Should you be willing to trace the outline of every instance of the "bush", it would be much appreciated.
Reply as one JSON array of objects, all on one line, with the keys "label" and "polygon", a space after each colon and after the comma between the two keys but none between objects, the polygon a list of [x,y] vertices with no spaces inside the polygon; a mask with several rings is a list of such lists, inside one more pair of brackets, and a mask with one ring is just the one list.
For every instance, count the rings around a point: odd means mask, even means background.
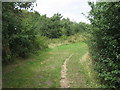
[{"label": "bush", "polygon": [[[37,50],[41,50],[47,47],[47,45],[43,37],[38,37],[38,27],[39,29],[38,20],[39,15],[38,13],[30,12],[22,10],[21,10],[20,6],[18,9],[16,6],[16,4],[15,2],[11,2],[7,3],[5,1],[2,5],[3,10],[2,15],[2,22],[3,20],[2,29],[3,27],[2,34],[3,35],[2,40],[3,44],[2,49],[2,59],[4,63],[8,63],[13,61],[15,57],[21,57],[25,58],[26,57],[31,53],[32,53]],[[29,8],[30,3],[21,3],[17,3],[17,5],[22,5],[28,8]]]},{"label": "bush", "polygon": [[91,36],[92,34],[91,41],[90,39],[91,44],[89,44],[91,54],[94,60],[94,61],[96,68],[95,68],[99,73],[99,75],[101,78],[102,83],[108,87],[116,88],[120,88],[119,86],[120,82],[120,77],[119,79],[120,72],[119,68],[120,68],[119,64],[120,56],[120,28],[119,30],[120,22],[119,24],[120,19],[120,15],[119,8],[120,10],[119,2],[99,2],[95,4],[91,3],[88,3],[91,5],[92,9],[90,12],[89,18],[91,21],[92,26],[91,31]]}]

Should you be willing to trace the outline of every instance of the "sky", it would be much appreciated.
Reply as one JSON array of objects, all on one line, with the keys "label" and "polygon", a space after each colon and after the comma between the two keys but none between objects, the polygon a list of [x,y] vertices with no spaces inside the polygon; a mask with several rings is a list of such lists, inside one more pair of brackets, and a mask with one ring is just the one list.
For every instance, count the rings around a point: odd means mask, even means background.
[{"label": "sky", "polygon": [[37,6],[34,7],[34,10],[38,11],[39,13],[43,15],[45,14],[49,17],[53,16],[55,13],[60,13],[64,18],[68,18],[72,21],[77,22],[84,22],[89,23],[89,22],[86,18],[82,13],[85,13],[83,14],[88,15],[88,13],[91,9],[87,2],[89,1],[87,0],[38,0],[36,1],[37,5]]}]

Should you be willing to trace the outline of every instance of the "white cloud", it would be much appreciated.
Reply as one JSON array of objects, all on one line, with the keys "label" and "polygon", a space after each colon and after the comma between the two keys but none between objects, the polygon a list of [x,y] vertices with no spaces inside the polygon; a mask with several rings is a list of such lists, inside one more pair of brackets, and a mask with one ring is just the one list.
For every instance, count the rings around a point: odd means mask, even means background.
[{"label": "white cloud", "polygon": [[73,20],[77,22],[83,21],[84,22],[88,22],[87,19],[80,13],[88,14],[86,13],[90,11],[90,8],[87,3],[89,1],[87,0],[37,0],[36,3],[37,3],[37,7],[33,8],[41,14],[47,14],[48,17],[54,16],[52,15],[58,12],[60,13],[65,17],[67,17],[71,19],[69,20]]}]

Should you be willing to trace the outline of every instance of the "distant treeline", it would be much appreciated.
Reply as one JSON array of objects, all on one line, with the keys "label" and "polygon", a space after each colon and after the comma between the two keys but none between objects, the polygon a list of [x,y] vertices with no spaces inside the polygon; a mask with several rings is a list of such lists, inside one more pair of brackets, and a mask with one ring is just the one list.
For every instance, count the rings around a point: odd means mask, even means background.
[{"label": "distant treeline", "polygon": [[[55,14],[51,17],[50,18],[45,15],[40,15],[37,11],[33,12],[23,11],[24,15],[27,15],[27,17],[32,17],[33,18],[33,22],[34,24],[36,23],[37,32],[39,32],[39,35],[47,37],[52,39],[53,38],[58,38],[62,36],[69,36],[77,33],[81,33],[84,32],[89,25],[89,24],[84,23],[82,22],[78,23],[70,21],[68,17],[66,20],[66,18],[62,18],[64,17],[60,14],[58,13]],[[29,19],[31,18],[27,18]]]}]

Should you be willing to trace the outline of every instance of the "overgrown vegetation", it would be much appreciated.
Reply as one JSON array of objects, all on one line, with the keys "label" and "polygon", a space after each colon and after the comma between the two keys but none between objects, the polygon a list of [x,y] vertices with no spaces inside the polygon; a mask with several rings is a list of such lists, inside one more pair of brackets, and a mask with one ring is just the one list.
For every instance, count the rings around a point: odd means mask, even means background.
[{"label": "overgrown vegetation", "polygon": [[28,9],[33,8],[33,3],[17,3],[13,2],[7,3],[9,2],[4,2],[2,5],[3,10],[2,12],[3,30],[2,32],[3,36],[3,40],[2,38],[3,44],[3,49],[2,47],[3,57],[3,62],[7,63],[12,62],[13,62],[16,57],[21,57],[26,58],[24,57],[29,56],[30,53],[32,53],[37,50],[42,50],[46,48],[47,48],[48,41],[47,40],[55,38],[58,38],[70,36],[77,33],[82,33],[85,31],[87,24],[80,22],[82,23],[74,23],[67,18],[68,19],[62,18],[64,17],[60,14],[59,13],[55,14],[51,17],[50,18],[45,15],[41,15],[36,11],[28,11]]},{"label": "overgrown vegetation", "polygon": [[120,72],[119,68],[120,68],[119,64],[120,56],[120,28],[119,30],[120,22],[120,2],[97,2],[96,4],[89,2],[90,5],[92,9],[90,12],[89,17],[90,20],[92,25],[91,31],[90,44],[89,43],[90,49],[90,53],[94,61],[95,67],[95,68],[99,74],[99,78],[100,77],[102,82],[105,86],[106,87],[116,88],[120,88],[119,86],[120,82],[120,76],[119,78]]},{"label": "overgrown vegetation", "polygon": [[17,3],[9,2],[11,3],[5,2],[3,3],[2,4],[2,9],[3,7],[2,14],[3,28],[2,32],[3,36],[2,39],[3,45],[2,49],[3,57],[3,62],[8,63],[13,61],[15,57],[25,57],[27,56],[34,51],[38,49],[42,49],[41,50],[46,47],[46,46],[43,41],[44,40],[38,39],[38,38],[36,30],[37,27],[35,25],[37,24],[33,22],[37,21],[36,20],[36,16],[35,18],[36,12],[35,14],[33,13],[29,14],[27,10],[27,12],[23,12],[23,9],[28,8],[32,8],[32,4],[34,3]]},{"label": "overgrown vegetation", "polygon": [[[28,56],[34,52],[41,51],[37,54],[41,54],[36,58],[34,58],[38,60],[27,61],[21,64],[25,67],[18,66],[18,68],[14,67],[13,71],[7,72],[9,73],[4,72],[4,87],[29,87],[32,85],[35,87],[46,87],[46,83],[48,87],[59,87],[60,72],[60,68],[65,59],[69,54],[74,53],[74,55],[71,59],[68,64],[69,73],[68,77],[72,80],[77,76],[77,80],[72,83],[73,87],[80,87],[79,82],[79,74],[82,77],[86,77],[87,79],[85,83],[83,82],[81,83],[87,87],[100,87],[115,88],[119,88],[120,80],[119,74],[120,74],[119,66],[120,54],[120,28],[119,30],[120,22],[120,2],[98,2],[95,4],[89,1],[89,4],[92,8],[90,12],[88,17],[92,24],[88,24],[81,22],[77,23],[72,21],[68,18],[64,18],[61,14],[57,13],[50,17],[45,16],[47,15],[42,15],[36,11],[32,11],[34,4],[29,2],[24,3],[20,2],[2,2],[2,40],[3,44],[2,49],[2,53],[3,63],[13,63],[14,59],[20,57],[24,58]],[[90,41],[88,44],[90,57],[93,59],[81,59],[79,64],[78,59],[85,54],[88,50],[85,43],[85,45],[82,43],[87,41],[86,40]],[[45,79],[40,79],[43,81],[33,80],[32,81],[31,77],[38,78],[41,71],[46,78],[51,80],[50,82]],[[103,86],[96,84],[99,83],[95,80],[90,80],[97,76],[98,73],[100,79]],[[52,50],[51,54],[46,54],[42,56],[42,51],[44,54],[44,50]],[[23,75],[18,81],[19,75],[14,78],[13,76],[19,73]],[[97,72],[95,74],[93,70],[93,66]],[[78,75],[74,75],[73,68],[75,73],[79,73]],[[76,66],[72,66],[74,62]],[[52,68],[49,72],[48,68]],[[11,80],[15,80],[12,84]],[[44,83],[40,85],[38,84],[44,82]],[[64,46],[58,46],[62,44]],[[44,59],[46,61],[40,61]],[[82,67],[82,70],[78,69]],[[23,73],[19,72],[23,70]],[[26,73],[28,69],[29,73]],[[45,63],[48,61],[50,63]],[[32,74],[35,73],[35,76]],[[29,77],[29,80],[26,78]],[[39,68],[39,72],[37,71]],[[45,49],[50,48],[52,49]],[[94,63],[94,67],[93,64],[91,64]],[[28,81],[31,80],[31,82]],[[48,58],[49,55],[49,60]]]}]

